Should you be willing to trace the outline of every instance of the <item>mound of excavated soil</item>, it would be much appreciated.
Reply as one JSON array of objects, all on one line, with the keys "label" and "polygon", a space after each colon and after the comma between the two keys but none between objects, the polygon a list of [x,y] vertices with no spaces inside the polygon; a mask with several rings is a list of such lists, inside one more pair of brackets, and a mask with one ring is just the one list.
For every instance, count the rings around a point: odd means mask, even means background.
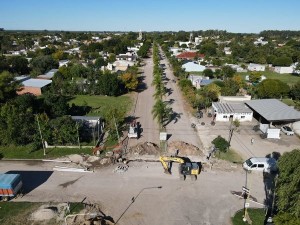
[{"label": "mound of excavated soil", "polygon": [[158,147],[156,144],[149,142],[143,142],[145,143],[140,143],[135,146],[134,146],[129,149],[129,153],[136,155],[159,155],[160,153],[159,145]]},{"label": "mound of excavated soil", "polygon": [[193,145],[180,141],[173,141],[175,142],[170,142],[168,145],[168,153],[174,155],[178,149],[178,155],[181,156],[204,156],[204,153],[197,147]]}]

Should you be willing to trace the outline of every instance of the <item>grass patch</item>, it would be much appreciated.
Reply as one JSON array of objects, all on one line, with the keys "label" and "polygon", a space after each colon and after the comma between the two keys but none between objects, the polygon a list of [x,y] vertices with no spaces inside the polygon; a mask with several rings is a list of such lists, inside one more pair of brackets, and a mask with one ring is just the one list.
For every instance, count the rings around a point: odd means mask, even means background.
[{"label": "grass patch", "polygon": [[282,99],[281,101],[287,105],[290,106],[295,106],[295,102],[291,99],[287,98],[289,99]]},{"label": "grass patch", "polygon": [[28,221],[28,216],[40,206],[42,205],[42,203],[24,202],[0,202],[0,224],[4,225],[21,224],[32,224],[32,220],[31,222]]},{"label": "grass patch", "polygon": [[[287,74],[280,74],[270,71],[263,71],[260,73],[269,79],[277,79],[281,81],[290,85],[294,84],[299,81],[300,81],[300,77],[299,75]],[[242,73],[236,73],[241,76],[245,79],[246,75],[248,75],[251,73],[249,72],[246,72]]]},{"label": "grass patch", "polygon": [[1,154],[4,159],[51,159],[68,155],[73,154],[82,154],[80,153],[88,154],[92,154],[91,148],[60,148],[46,149],[46,156],[44,156],[43,151],[43,149],[38,150],[36,151],[32,151],[30,146],[22,146],[18,147],[14,146],[0,146],[0,156]]},{"label": "grass patch", "polygon": [[[254,208],[249,208],[248,211],[249,216],[252,221],[252,225],[259,225],[264,224],[265,214],[265,213],[264,209]],[[237,212],[231,219],[233,225],[245,225],[249,223],[243,221],[244,210],[241,210]]]},{"label": "grass patch", "polygon": [[[31,221],[33,220],[29,220],[30,215],[42,205],[45,203],[37,202],[0,202],[0,224],[3,225],[14,225],[18,224],[27,225],[35,225],[40,224],[42,223]],[[70,208],[71,212],[69,213],[74,214],[79,213],[83,208],[84,210],[84,204],[82,203],[70,203]],[[56,220],[52,219],[45,223],[44,222],[41,224],[57,224]]]},{"label": "grass patch", "polygon": [[243,161],[242,157],[236,152],[232,149],[230,149],[226,152],[223,152],[219,151],[215,154],[216,158],[224,160],[235,163],[242,163]]},{"label": "grass patch", "polygon": [[125,108],[127,112],[131,108],[132,104],[132,99],[129,95],[125,95],[116,97],[104,96],[98,96],[80,95],[76,95],[73,99],[69,101],[70,107],[73,103],[78,106],[82,106],[86,105],[92,107],[91,111],[86,115],[91,116],[99,116],[104,115],[106,110],[109,108]]}]

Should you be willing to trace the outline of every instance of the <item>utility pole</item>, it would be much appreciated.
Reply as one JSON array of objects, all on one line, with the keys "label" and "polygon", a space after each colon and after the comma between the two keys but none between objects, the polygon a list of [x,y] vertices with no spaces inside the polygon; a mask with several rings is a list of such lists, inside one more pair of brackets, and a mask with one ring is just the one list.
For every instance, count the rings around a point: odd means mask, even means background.
[{"label": "utility pole", "polygon": [[120,138],[119,136],[117,124],[113,113],[113,117],[116,130],[117,134],[118,142],[119,144]]},{"label": "utility pole", "polygon": [[44,143],[41,130],[40,126],[39,121],[38,115],[36,115],[38,126],[41,140],[42,144],[44,157],[46,154],[46,152]]},{"label": "utility pole", "polygon": [[77,130],[77,134],[78,144],[79,148],[81,148],[80,143],[79,130],[79,126],[77,121],[76,123]]},{"label": "utility pole", "polygon": [[233,118],[230,118],[230,122],[229,135],[228,142],[230,147],[230,145],[233,134],[234,129],[232,125],[233,123]]}]

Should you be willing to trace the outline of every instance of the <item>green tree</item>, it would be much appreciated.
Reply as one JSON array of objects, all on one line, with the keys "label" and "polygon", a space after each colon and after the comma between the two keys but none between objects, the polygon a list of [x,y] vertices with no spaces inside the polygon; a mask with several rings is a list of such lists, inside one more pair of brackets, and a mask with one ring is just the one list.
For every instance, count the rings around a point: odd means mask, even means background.
[{"label": "green tree", "polygon": [[43,106],[46,111],[48,116],[51,118],[53,118],[63,116],[68,114],[69,108],[68,100],[66,96],[58,95],[53,94],[48,92],[49,93],[44,94],[43,98],[44,102]]},{"label": "green tree", "polygon": [[35,75],[39,75],[45,73],[45,72],[55,68],[58,68],[58,62],[55,60],[49,55],[45,56],[39,56],[33,59],[31,63],[33,71],[33,72]]},{"label": "green tree", "polygon": [[300,181],[299,177],[300,171],[300,149],[295,149],[290,152],[286,152],[280,157],[278,162],[279,174],[277,179],[275,191],[276,191],[277,199],[276,203],[278,208],[278,213],[275,217],[275,222],[279,225],[283,225],[288,224],[295,225],[299,224],[300,218],[300,200],[299,196],[300,190]]},{"label": "green tree", "polygon": [[121,79],[125,85],[125,87],[129,90],[136,90],[137,86],[138,86],[138,82],[137,75],[130,73],[125,73],[121,75]]},{"label": "green tree", "polygon": [[160,99],[158,99],[154,105],[152,111],[153,118],[158,120],[158,122],[162,127],[165,120],[165,119],[169,119],[171,109],[166,105],[168,104],[164,102]]},{"label": "green tree", "polygon": [[223,96],[234,96],[238,93],[240,86],[234,79],[230,78],[231,79],[226,79],[224,82],[224,87],[222,87],[221,92]]},{"label": "green tree", "polygon": [[95,62],[94,66],[98,69],[101,69],[102,66],[107,66],[107,62],[105,61],[103,57],[98,57]]},{"label": "green tree", "polygon": [[203,71],[203,75],[209,77],[209,78],[213,78],[214,76],[213,71],[210,69],[206,69]]},{"label": "green tree", "polygon": [[223,66],[222,69],[222,74],[224,78],[229,78],[233,77],[233,75],[237,72],[229,66]]},{"label": "green tree", "polygon": [[18,89],[19,85],[18,83],[14,81],[14,76],[7,71],[5,71],[0,74],[0,104],[1,102],[5,102],[7,101],[15,96],[16,96],[16,90]]},{"label": "green tree", "polygon": [[69,116],[64,116],[62,117],[58,117],[54,119],[51,120],[49,126],[51,127],[53,144],[58,145],[71,145],[76,143],[77,145],[77,137],[78,139],[77,130],[77,126],[75,121]]},{"label": "green tree", "polygon": [[228,141],[227,141],[222,137],[220,135],[214,139],[211,143],[214,144],[217,149],[223,152],[226,152],[230,145]]},{"label": "green tree", "polygon": [[249,76],[249,81],[252,83],[258,83],[259,82],[262,75],[260,72],[251,72]]},{"label": "green tree", "polygon": [[265,79],[267,80],[263,80],[257,87],[257,93],[260,98],[280,98],[285,96],[289,93],[290,89],[288,85],[285,83],[279,80],[275,79]]},{"label": "green tree", "polygon": [[28,60],[25,58],[21,56],[14,56],[9,59],[9,62],[11,66],[11,71],[12,73],[16,73],[20,75],[24,74],[28,74],[29,73]]},{"label": "green tree", "polygon": [[300,100],[300,81],[298,81],[298,82],[294,84],[291,88],[291,92],[290,93],[291,97],[295,100]]},{"label": "green tree", "polygon": [[290,66],[293,62],[291,57],[283,56],[281,56],[279,57],[275,59],[274,58],[273,65],[276,66]]}]

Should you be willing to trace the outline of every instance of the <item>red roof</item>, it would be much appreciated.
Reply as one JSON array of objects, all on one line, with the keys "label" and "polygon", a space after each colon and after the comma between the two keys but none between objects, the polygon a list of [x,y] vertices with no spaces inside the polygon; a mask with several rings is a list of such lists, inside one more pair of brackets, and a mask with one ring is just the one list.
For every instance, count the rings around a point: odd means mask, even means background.
[{"label": "red roof", "polygon": [[204,58],[204,54],[200,54],[196,52],[184,52],[176,56],[177,58],[184,59],[194,59],[197,55],[197,57]]}]

